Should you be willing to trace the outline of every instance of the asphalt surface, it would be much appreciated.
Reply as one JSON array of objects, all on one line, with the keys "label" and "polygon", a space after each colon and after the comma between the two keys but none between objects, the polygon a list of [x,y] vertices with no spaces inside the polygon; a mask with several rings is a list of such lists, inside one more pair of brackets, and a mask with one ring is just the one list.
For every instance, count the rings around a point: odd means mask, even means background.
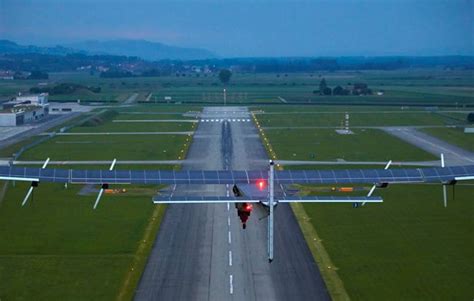
[{"label": "asphalt surface", "polygon": [[[170,165],[181,164],[184,160],[122,160],[118,161],[117,159],[116,165],[131,165],[135,164],[140,165]],[[98,160],[64,161],[51,160],[49,163],[51,165],[110,165],[112,162],[112,160]],[[0,165],[10,165],[11,162],[14,165],[43,165],[45,160],[22,160],[12,161],[5,159],[0,159]]]},{"label": "asphalt surface", "polygon": [[124,101],[123,104],[127,105],[134,104],[132,103],[136,102],[137,96],[138,98],[138,93],[135,93],[133,94]]},{"label": "asphalt surface", "polygon": [[196,119],[144,119],[140,120],[134,119],[116,119],[111,122],[116,123],[196,123],[200,121]]},{"label": "asphalt surface", "polygon": [[[56,133],[56,136],[81,136],[114,135],[191,135],[194,133],[191,131],[180,131],[178,132],[70,132]],[[53,134],[50,132],[47,132],[39,134],[41,136],[47,136]]]},{"label": "asphalt surface", "polygon": [[61,124],[80,115],[80,113],[69,113],[71,114],[57,115],[50,115],[46,120],[36,123],[30,124],[34,127],[26,131],[22,132],[17,135],[13,136],[1,141],[0,145],[0,149],[5,148],[11,145],[19,142],[25,139],[30,137],[35,136],[51,128]]},{"label": "asphalt surface", "polygon": [[[293,129],[339,129],[342,127],[340,126],[264,126],[263,129],[268,130],[272,130]],[[402,127],[396,126],[372,126],[366,125],[368,126],[350,126],[350,129],[372,129],[389,130],[393,129],[395,130],[400,128]],[[414,126],[403,126],[403,128],[411,128],[415,129],[430,128],[451,128],[454,126],[436,125],[416,125]]]},{"label": "asphalt surface", "polygon": [[472,165],[474,162],[474,154],[468,151],[442,140],[421,132],[412,127],[390,127],[382,129],[392,135],[439,157],[442,152],[444,155],[446,165]]},{"label": "asphalt surface", "polygon": [[[267,258],[267,209],[261,205],[256,205],[244,231],[233,204],[181,205],[177,204],[168,207],[135,295],[135,300],[329,300],[327,290],[290,207],[282,203],[275,209],[275,257],[273,262],[269,263]],[[224,122],[200,123],[197,130],[189,151],[187,159],[183,165],[184,169],[259,169],[268,168],[265,159],[256,164],[255,160],[268,158],[253,122],[232,123]],[[194,195],[225,196],[231,188],[220,185],[178,185],[172,193],[176,195]],[[204,108],[202,119],[211,116],[222,118],[248,118],[247,108],[229,107]]]}]

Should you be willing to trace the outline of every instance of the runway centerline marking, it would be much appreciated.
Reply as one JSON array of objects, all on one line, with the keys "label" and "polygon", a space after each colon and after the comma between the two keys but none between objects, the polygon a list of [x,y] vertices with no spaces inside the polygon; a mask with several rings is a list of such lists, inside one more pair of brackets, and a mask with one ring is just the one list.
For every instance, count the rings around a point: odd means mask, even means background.
[{"label": "runway centerline marking", "polygon": [[231,236],[231,232],[229,229],[228,236],[228,243],[231,244],[231,239],[232,241]]},{"label": "runway centerline marking", "polygon": [[230,249],[229,254],[229,266],[232,266],[232,252]]},{"label": "runway centerline marking", "polygon": [[229,290],[230,294],[233,294],[233,277],[232,273],[229,277],[229,282],[230,286]]}]

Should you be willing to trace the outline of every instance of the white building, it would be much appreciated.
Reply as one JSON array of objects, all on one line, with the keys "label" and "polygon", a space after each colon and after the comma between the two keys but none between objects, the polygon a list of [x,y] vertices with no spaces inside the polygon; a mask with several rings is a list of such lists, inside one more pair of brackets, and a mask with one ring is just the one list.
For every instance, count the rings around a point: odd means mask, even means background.
[{"label": "white building", "polygon": [[42,94],[28,95],[24,95],[16,97],[16,100],[15,98],[14,102],[19,103],[28,103],[34,105],[44,105],[48,104],[48,93],[40,93]]},{"label": "white building", "polygon": [[17,126],[22,125],[36,121],[45,118],[48,114],[48,106],[20,106],[11,109],[7,109],[0,111],[0,126]]},{"label": "white building", "polygon": [[4,103],[3,104],[3,108],[0,112],[0,126],[16,126],[40,120],[48,116],[49,112],[48,95],[47,93],[43,93],[38,95],[33,95],[19,96],[14,100]]}]

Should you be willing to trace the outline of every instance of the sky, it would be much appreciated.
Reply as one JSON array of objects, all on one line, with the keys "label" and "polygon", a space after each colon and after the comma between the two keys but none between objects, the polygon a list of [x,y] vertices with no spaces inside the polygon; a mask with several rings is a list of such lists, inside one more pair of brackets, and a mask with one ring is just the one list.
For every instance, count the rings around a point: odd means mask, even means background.
[{"label": "sky", "polygon": [[0,0],[0,39],[8,39],[24,44],[53,45],[86,40],[141,39],[178,46],[204,48],[224,57],[301,56],[342,56],[425,55],[474,55],[474,0],[299,0],[176,0],[172,1],[152,0]]}]

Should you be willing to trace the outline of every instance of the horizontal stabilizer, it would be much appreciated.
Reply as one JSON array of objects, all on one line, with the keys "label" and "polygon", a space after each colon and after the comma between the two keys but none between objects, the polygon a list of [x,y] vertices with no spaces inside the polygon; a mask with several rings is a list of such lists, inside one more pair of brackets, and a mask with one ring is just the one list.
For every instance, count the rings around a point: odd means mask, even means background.
[{"label": "horizontal stabilizer", "polygon": [[157,196],[152,199],[155,204],[188,204],[192,203],[196,204],[213,203],[256,203],[260,202],[260,199],[243,197],[240,198],[238,197],[210,196],[185,196],[179,197],[181,196],[165,197]]},{"label": "horizontal stabilizer", "polygon": [[279,202],[284,203],[300,202],[303,203],[356,203],[360,202],[371,203],[380,203],[384,200],[380,197],[369,197],[361,196],[363,197],[349,196],[312,196],[310,197],[291,197],[280,199],[279,198]]}]

